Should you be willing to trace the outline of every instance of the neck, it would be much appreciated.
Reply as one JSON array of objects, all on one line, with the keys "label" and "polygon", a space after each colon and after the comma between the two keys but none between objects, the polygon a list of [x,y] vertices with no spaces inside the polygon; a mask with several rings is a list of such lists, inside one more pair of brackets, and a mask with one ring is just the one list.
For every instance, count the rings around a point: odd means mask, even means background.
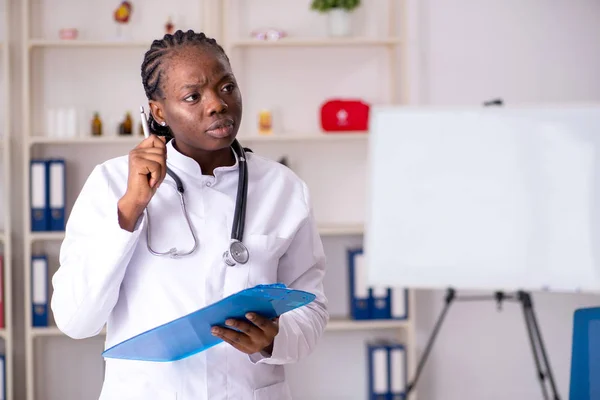
[{"label": "neck", "polygon": [[235,164],[235,157],[231,148],[229,147],[217,150],[206,150],[189,148],[185,145],[181,145],[175,142],[173,144],[175,148],[183,154],[195,160],[200,166],[203,175],[214,175],[214,170],[219,167],[231,166]]}]

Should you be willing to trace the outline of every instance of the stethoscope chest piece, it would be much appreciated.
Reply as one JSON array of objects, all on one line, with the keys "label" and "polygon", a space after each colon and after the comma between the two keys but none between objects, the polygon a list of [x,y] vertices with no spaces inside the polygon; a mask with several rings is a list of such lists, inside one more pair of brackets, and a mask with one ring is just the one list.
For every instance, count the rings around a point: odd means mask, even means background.
[{"label": "stethoscope chest piece", "polygon": [[241,264],[245,264],[249,258],[249,254],[248,250],[245,245],[241,242],[237,240],[232,240],[228,250],[224,252],[223,257],[225,263],[230,266],[234,266],[238,263]]}]

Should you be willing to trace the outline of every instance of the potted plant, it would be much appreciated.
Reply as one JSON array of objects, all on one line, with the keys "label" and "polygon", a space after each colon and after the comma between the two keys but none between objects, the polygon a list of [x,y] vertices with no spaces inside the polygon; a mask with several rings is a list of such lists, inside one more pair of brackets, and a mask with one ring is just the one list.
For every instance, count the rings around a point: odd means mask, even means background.
[{"label": "potted plant", "polygon": [[331,36],[335,36],[337,37],[350,35],[351,31],[351,14],[360,4],[360,0],[312,0],[311,9],[328,15],[329,19],[329,31]]}]

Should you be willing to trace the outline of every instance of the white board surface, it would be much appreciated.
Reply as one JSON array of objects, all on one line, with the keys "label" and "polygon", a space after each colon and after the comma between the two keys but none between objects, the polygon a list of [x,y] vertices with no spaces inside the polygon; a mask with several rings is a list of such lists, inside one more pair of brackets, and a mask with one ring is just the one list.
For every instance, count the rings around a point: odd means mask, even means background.
[{"label": "white board surface", "polygon": [[370,283],[423,288],[438,288],[512,290],[534,290],[600,292],[600,105],[583,106],[440,108],[381,107],[372,109],[369,149],[368,200],[365,239],[365,253]]}]

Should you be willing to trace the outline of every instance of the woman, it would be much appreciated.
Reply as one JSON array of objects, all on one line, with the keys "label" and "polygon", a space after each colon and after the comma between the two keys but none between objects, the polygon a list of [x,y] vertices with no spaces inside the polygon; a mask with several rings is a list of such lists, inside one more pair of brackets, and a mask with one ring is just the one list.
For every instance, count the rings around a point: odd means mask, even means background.
[{"label": "woman", "polygon": [[[242,99],[227,56],[215,41],[200,33],[179,31],[154,42],[146,55],[141,69],[143,83],[151,111],[150,126],[153,132],[126,156],[113,159],[95,167],[84,186],[71,212],[60,254],[60,266],[52,281],[54,290],[51,305],[57,326],[71,338],[84,338],[96,335],[107,325],[106,347],[110,347],[137,334],[187,314],[253,285],[281,282],[292,288],[308,291],[318,296],[312,303],[282,315],[276,322],[257,315],[247,315],[252,322],[230,321],[232,328],[213,332],[225,342],[178,362],[162,363],[107,359],[105,379],[100,400],[151,399],[238,400],[291,399],[282,367],[306,357],[315,347],[329,319],[322,282],[325,271],[324,253],[312,213],[307,186],[288,169],[278,163],[247,151],[248,189],[243,242],[249,250],[250,258],[247,263],[230,267],[223,261],[223,253],[229,246],[237,194],[239,158],[232,149],[242,117]],[[167,166],[180,177],[185,189],[186,210],[199,243],[196,249],[173,179],[166,171]],[[167,252],[174,246],[180,254],[193,250],[189,256],[177,258],[156,256],[149,251]]]}]

